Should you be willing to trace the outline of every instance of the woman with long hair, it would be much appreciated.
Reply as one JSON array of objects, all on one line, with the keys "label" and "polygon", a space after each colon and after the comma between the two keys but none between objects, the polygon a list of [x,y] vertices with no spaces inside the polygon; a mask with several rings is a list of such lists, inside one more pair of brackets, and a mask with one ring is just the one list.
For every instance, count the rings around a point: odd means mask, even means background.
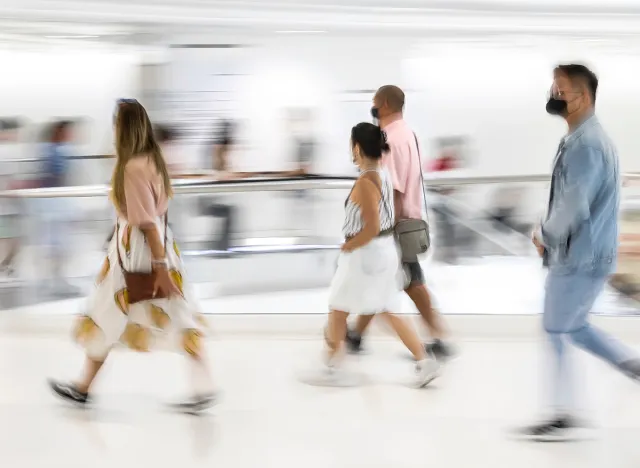
[{"label": "woman with long hair", "polygon": [[[204,357],[203,339],[206,327],[198,306],[191,296],[184,281],[184,269],[179,250],[167,223],[168,201],[173,194],[166,163],[154,136],[152,126],[144,107],[135,100],[120,100],[115,118],[115,142],[117,159],[111,182],[111,198],[118,216],[114,235],[110,242],[108,252],[94,290],[85,303],[75,330],[75,338],[86,350],[85,374],[74,383],[49,382],[56,395],[67,401],[82,405],[90,401],[93,382],[113,348],[120,343],[136,351],[145,352],[167,339],[188,355],[196,372],[195,398],[181,405],[187,411],[200,411],[212,405],[214,400],[211,378]],[[131,300],[135,292],[129,277],[130,272],[145,274],[153,278],[153,291],[149,299]]]},{"label": "woman with long hair", "polygon": [[368,315],[378,314],[391,326],[416,359],[416,386],[421,388],[429,384],[438,375],[439,365],[435,360],[428,358],[416,332],[400,317],[392,314],[400,309],[402,281],[399,256],[393,233],[395,217],[392,182],[390,176],[380,165],[382,155],[389,150],[385,134],[378,126],[364,122],[353,127],[351,133],[351,145],[353,162],[360,169],[360,174],[345,202],[345,218],[343,229],[345,239],[338,261],[338,266],[331,283],[329,295],[329,324],[325,332],[325,342],[328,348],[321,374],[302,378],[310,384],[324,384],[347,385],[345,375],[340,372],[339,364],[347,328],[347,318],[349,314]]}]

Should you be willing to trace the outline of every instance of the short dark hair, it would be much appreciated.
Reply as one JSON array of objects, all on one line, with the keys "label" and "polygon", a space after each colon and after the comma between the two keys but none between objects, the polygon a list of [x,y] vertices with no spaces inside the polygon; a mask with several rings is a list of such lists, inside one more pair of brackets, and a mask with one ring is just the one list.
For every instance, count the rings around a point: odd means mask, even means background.
[{"label": "short dark hair", "polygon": [[65,119],[67,120],[60,120],[56,121],[50,126],[49,135],[49,141],[57,143],[61,141],[61,137],[64,131],[68,130],[73,126],[74,122],[71,120]]},{"label": "short dark hair", "polygon": [[598,79],[594,72],[587,67],[581,64],[561,64],[555,68],[554,73],[560,73],[568,77],[571,82],[581,82],[588,89],[592,99],[592,104],[595,105],[598,85]]},{"label": "short dark hair", "polygon": [[395,112],[402,112],[404,108],[405,102],[405,95],[401,88],[397,86],[393,85],[385,85],[378,89],[375,95],[376,98],[379,98],[385,101],[391,110]]},{"label": "short dark hair", "polygon": [[389,151],[389,146],[387,142],[386,135],[379,126],[366,122],[362,122],[352,128],[351,133],[351,143],[354,148],[357,143],[360,148],[366,157],[377,160],[381,158],[383,154]]}]

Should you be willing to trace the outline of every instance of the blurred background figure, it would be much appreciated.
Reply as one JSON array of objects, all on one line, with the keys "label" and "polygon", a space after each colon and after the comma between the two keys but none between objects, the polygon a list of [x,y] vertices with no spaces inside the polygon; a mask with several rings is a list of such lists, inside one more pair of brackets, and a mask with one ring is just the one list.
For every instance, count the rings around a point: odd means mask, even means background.
[{"label": "blurred background figure", "polygon": [[506,233],[515,232],[528,236],[533,226],[532,223],[523,221],[520,212],[524,204],[524,200],[525,188],[511,185],[497,187],[493,194],[493,198],[489,210],[490,218],[495,229]]},{"label": "blurred background figure", "polygon": [[[63,296],[76,295],[79,291],[67,282],[65,274],[65,268],[69,255],[71,243],[69,225],[71,218],[70,198],[44,198],[38,200],[41,210],[41,226],[48,255],[51,269],[47,288],[52,294]],[[46,188],[64,187],[69,184],[68,180],[70,175],[70,158],[72,154],[73,122],[69,120],[58,120],[51,124],[45,132],[45,140],[41,147],[41,187]]]},{"label": "blurred background figure", "polygon": [[215,131],[211,142],[210,151],[210,155],[212,158],[212,166],[213,170],[224,174],[231,172],[230,155],[233,150],[235,143],[235,123],[228,119],[223,119]]},{"label": "blurred background figure", "polygon": [[[312,108],[288,108],[286,118],[291,158],[293,166],[292,176],[306,176],[313,173],[317,150],[317,143],[315,135],[315,126]],[[286,194],[293,204],[291,211],[291,223],[298,231],[302,235],[308,234],[315,222],[316,216],[315,205],[317,201],[312,190],[296,190]]]},{"label": "blurred background figure", "polygon": [[[449,198],[455,194],[456,189],[452,186],[441,186],[430,188],[429,191],[436,195],[435,200],[431,207],[435,215],[436,229],[436,235],[438,239],[438,248],[435,254],[440,261],[452,264],[456,263],[458,256],[457,250],[458,244],[456,220],[454,208],[451,206]],[[441,174],[449,173],[460,167],[460,162],[458,155],[454,149],[445,147],[440,152],[429,168],[430,172]]]},{"label": "blurred background figure", "polygon": [[[211,159],[213,169],[217,174],[218,179],[234,178],[230,157],[234,149],[235,143],[236,126],[234,122],[228,119],[223,119],[213,133],[213,136],[209,145],[206,153]],[[236,210],[234,206],[223,202],[224,198],[220,196],[211,197],[207,196],[202,198],[202,205],[205,214],[216,219],[221,219],[222,225],[219,230],[214,229],[212,236],[211,247],[217,250],[225,251],[229,249],[231,245],[231,238],[236,217]]]},{"label": "blurred background figure", "polygon": [[[312,169],[314,162],[316,150],[316,142],[314,136],[314,126],[312,110],[307,108],[297,108],[288,110],[288,124],[292,146],[294,166],[294,171],[302,176],[313,172]],[[304,196],[305,191],[297,191],[298,196]]]},{"label": "blurred background figure", "polygon": [[[21,234],[21,206],[20,199],[4,198],[0,200],[0,244],[2,245],[0,253],[0,273],[9,276],[14,276],[17,269],[16,258],[19,252]],[[22,123],[17,119],[1,119],[0,124],[0,158],[2,181],[1,190],[9,190],[28,187],[17,176],[17,168],[18,164],[14,162],[20,157],[19,144],[19,137]]]},{"label": "blurred background figure", "polygon": [[169,172],[173,177],[184,173],[186,168],[184,163],[181,159],[176,143],[177,137],[176,131],[168,125],[164,124],[156,127],[157,140],[166,162]]}]

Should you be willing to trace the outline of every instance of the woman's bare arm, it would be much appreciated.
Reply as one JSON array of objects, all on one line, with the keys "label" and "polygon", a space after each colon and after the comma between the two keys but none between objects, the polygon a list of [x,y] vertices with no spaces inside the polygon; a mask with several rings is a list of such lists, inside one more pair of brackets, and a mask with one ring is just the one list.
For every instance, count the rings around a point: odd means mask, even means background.
[{"label": "woman's bare arm", "polygon": [[149,246],[152,254],[152,259],[156,261],[161,261],[165,259],[165,253],[164,238],[161,238],[158,230],[155,225],[147,225],[145,226],[140,226],[140,230],[142,231]]}]

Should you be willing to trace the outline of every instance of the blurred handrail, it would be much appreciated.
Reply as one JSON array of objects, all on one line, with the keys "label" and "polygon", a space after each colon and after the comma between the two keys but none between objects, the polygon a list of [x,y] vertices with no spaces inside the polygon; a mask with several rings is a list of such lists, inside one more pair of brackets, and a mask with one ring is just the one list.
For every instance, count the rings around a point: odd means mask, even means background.
[{"label": "blurred handrail", "polygon": [[[204,182],[195,180],[177,181],[172,185],[176,194],[202,194],[282,191],[341,189],[351,189],[355,177],[327,177],[306,177],[261,179],[244,179],[228,181],[212,181]],[[7,191],[0,191],[0,198],[40,198],[93,197],[104,196],[108,194],[110,188],[106,185],[26,189]],[[477,185],[508,183],[539,182],[545,182],[549,180],[549,175],[488,176],[469,176],[463,177],[435,176],[428,174],[425,178],[425,182],[428,186]]]},{"label": "blurred handrail", "polygon": [[[34,157],[28,158],[20,158],[4,159],[0,159],[0,164],[4,164],[31,163],[35,163],[42,162],[44,158]],[[97,154],[95,155],[72,155],[67,157],[67,159],[72,160],[85,160],[108,159],[113,159],[116,157],[112,155],[103,155]]]},{"label": "blurred handrail", "polygon": [[[262,179],[245,179],[226,181],[210,181],[204,182],[195,180],[177,181],[172,185],[176,194],[203,194],[283,191],[342,189],[351,189],[355,177],[323,177],[317,176],[307,178],[303,177]],[[25,189],[5,191],[0,191],[0,198],[64,198],[97,197],[107,195],[110,189],[108,185],[93,185],[87,186]],[[463,177],[435,176],[429,174],[424,177],[428,187],[514,183],[548,182],[550,177],[545,175],[487,176],[467,176]]]}]

